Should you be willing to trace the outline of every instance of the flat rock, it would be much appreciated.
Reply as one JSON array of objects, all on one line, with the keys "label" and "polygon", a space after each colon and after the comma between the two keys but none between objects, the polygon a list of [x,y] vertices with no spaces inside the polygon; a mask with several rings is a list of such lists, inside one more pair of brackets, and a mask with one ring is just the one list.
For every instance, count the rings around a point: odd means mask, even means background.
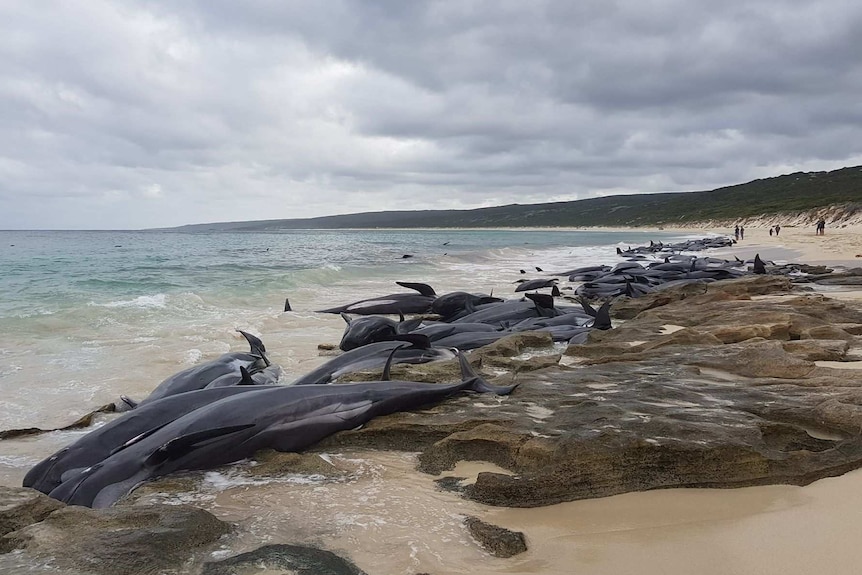
[{"label": "flat rock", "polygon": [[832,340],[826,339],[806,339],[802,340],[790,341],[781,343],[784,351],[808,361],[841,361],[845,359],[849,350],[849,342],[845,339]]},{"label": "flat rock", "polygon": [[206,563],[200,575],[233,575],[262,572],[271,573],[281,573],[293,575],[365,575],[362,571],[351,562],[329,551],[312,547],[282,544],[264,546],[255,550],[220,561]]},{"label": "flat rock", "polygon": [[503,558],[508,558],[526,551],[527,547],[525,538],[523,533],[509,530],[483,521],[475,517],[469,516],[465,518],[464,523],[475,540],[479,542],[481,546],[493,556]]},{"label": "flat rock", "polygon": [[191,559],[195,552],[213,543],[230,530],[229,525],[217,519],[206,511],[186,506],[143,505],[95,510],[76,506],[63,507],[50,514],[42,521],[7,534],[0,540],[6,550],[20,549],[35,562],[49,561],[63,572],[114,575],[119,573],[141,575],[158,574],[178,567]]},{"label": "flat rock", "polygon": [[483,361],[492,358],[510,358],[521,354],[530,348],[539,349],[547,348],[553,345],[553,340],[551,335],[546,332],[527,331],[513,334],[500,339],[493,343],[475,350],[471,355],[476,357]]},{"label": "flat rock", "polygon": [[696,297],[698,302],[705,302],[727,300],[736,300],[769,294],[787,292],[793,287],[790,279],[783,276],[764,275],[760,276],[751,276],[715,282],[696,282],[658,290],[638,298],[620,298],[613,303],[611,310],[612,317],[620,319],[632,319],[645,310],[656,308]]},{"label": "flat rock", "polygon": [[64,504],[45,495],[35,490],[27,488],[16,488],[0,486],[0,537],[27,526],[41,521],[54,511],[64,506]]},{"label": "flat rock", "polygon": [[[521,385],[509,396],[463,395],[424,410],[378,418],[362,429],[336,435],[323,444],[419,450],[419,469],[442,476],[438,483],[475,500],[494,505],[533,506],[648,489],[691,486],[730,487],[776,483],[804,484],[862,466],[862,371],[816,367],[814,360],[843,361],[856,336],[838,326],[859,324],[862,313],[855,307],[814,294],[795,294],[788,280],[770,278],[737,280],[729,289],[713,288],[651,308],[605,332],[592,332],[586,345],[570,346],[566,357],[581,362],[575,366],[553,365],[508,376]],[[464,485],[446,473],[460,460],[485,460],[508,471],[480,473],[473,484]]]}]

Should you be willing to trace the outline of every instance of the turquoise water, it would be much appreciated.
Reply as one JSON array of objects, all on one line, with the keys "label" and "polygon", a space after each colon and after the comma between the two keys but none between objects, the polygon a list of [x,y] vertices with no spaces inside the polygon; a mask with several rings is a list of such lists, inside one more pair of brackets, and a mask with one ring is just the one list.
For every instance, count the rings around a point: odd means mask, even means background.
[{"label": "turquoise water", "polygon": [[[21,231],[0,233],[0,429],[62,426],[97,406],[114,401],[122,394],[141,398],[173,373],[226,352],[248,349],[237,328],[262,336],[272,360],[283,366],[288,381],[322,363],[318,343],[338,344],[345,324],[338,315],[314,313],[318,309],[404,290],[393,282],[399,280],[430,283],[440,294],[461,289],[514,298],[515,280],[545,276],[534,267],[550,272],[599,263],[618,263],[614,247],[679,239],[673,235],[641,232],[466,230],[380,231],[291,231],[280,233],[70,232]],[[0,484],[16,484],[30,466],[72,440],[78,432],[59,432],[22,440],[0,441]],[[292,312],[283,312],[285,298],[290,300]]]},{"label": "turquoise water", "polygon": [[445,264],[446,258],[480,258],[509,247],[526,253],[564,247],[610,246],[620,241],[642,244],[658,237],[644,232],[431,230],[425,231],[333,231],[323,230],[274,233],[75,232],[0,232],[0,319],[19,318],[70,310],[82,306],[128,301],[135,298],[192,292],[202,297],[245,299],[274,290],[288,290],[313,284],[326,285],[346,277],[361,278],[382,277],[390,273],[416,273]]}]

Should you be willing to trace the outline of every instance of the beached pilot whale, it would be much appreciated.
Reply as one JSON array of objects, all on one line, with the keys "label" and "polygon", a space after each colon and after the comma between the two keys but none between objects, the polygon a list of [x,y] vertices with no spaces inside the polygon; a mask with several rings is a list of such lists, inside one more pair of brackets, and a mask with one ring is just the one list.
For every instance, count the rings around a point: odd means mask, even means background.
[{"label": "beached pilot whale", "polygon": [[400,322],[385,317],[377,316],[364,316],[357,318],[352,318],[345,313],[341,313],[342,317],[347,324],[339,346],[344,351],[349,351],[368,344],[384,341],[392,341],[396,335],[409,333],[421,324],[422,319],[414,319],[405,321],[403,314],[400,314]]},{"label": "beached pilot whale", "polygon": [[175,394],[204,388],[218,378],[230,374],[241,375],[240,366],[253,373],[262,370],[270,365],[263,342],[257,337],[242,330],[238,330],[249,343],[250,349],[249,353],[237,352],[224,354],[215,360],[194,366],[173,375],[161,382],[148,397],[141,401],[140,405]]},{"label": "beached pilot whale", "polygon": [[265,389],[262,385],[243,385],[191,391],[170,396],[155,400],[130,411],[104,425],[93,430],[76,441],[60,450],[36,465],[25,475],[22,484],[47,494],[60,485],[63,477],[72,475],[105,459],[131,440],[142,437],[186,414],[208,404],[238,394]]},{"label": "beached pilot whale", "polygon": [[[451,359],[456,355],[451,349],[431,346],[430,340],[427,336],[418,334],[397,334],[393,340],[373,343],[356,348],[337,356],[293,381],[291,385],[326,384],[347,373],[383,367],[387,362],[419,364],[442,359]],[[410,346],[405,346],[405,342],[410,343]]]},{"label": "beached pilot whale", "polygon": [[476,294],[461,291],[457,291],[441,295],[436,298],[431,307],[431,312],[440,315],[444,321],[449,321],[463,312],[469,307],[473,307],[490,303],[502,302],[502,298],[497,298],[492,295]]},{"label": "beached pilot whale", "polygon": [[259,450],[268,448],[286,452],[300,451],[339,431],[353,429],[378,416],[412,409],[438,402],[463,391],[507,395],[514,387],[492,386],[473,373],[466,359],[460,356],[464,380],[454,384],[434,384],[405,381],[390,381],[321,386],[280,386],[239,394],[202,407],[129,444],[119,451],[66,481],[51,492],[50,496],[68,504],[95,507],[108,507],[146,480],[182,470],[208,469],[250,457]]},{"label": "beached pilot whale", "polygon": [[419,314],[429,312],[436,297],[436,292],[428,284],[396,281],[396,284],[409,289],[414,290],[419,293],[399,293],[362,300],[348,304],[318,311],[318,313],[347,313],[360,315],[389,314],[393,315],[404,314]]},{"label": "beached pilot whale", "polygon": [[557,278],[542,278],[540,279],[526,280],[515,282],[521,284],[516,287],[515,292],[529,291],[549,287],[556,287],[557,282]]}]

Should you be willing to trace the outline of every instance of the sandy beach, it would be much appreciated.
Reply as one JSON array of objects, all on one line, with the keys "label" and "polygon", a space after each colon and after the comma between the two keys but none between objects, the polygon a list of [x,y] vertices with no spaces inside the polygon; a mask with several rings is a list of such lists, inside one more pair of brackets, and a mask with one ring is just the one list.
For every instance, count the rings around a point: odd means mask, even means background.
[{"label": "sandy beach", "polygon": [[[833,265],[847,267],[862,267],[862,225],[856,224],[833,228],[827,227],[823,236],[816,235],[813,226],[783,226],[778,236],[769,234],[769,226],[746,227],[744,236],[732,250],[727,251],[742,258],[753,257],[754,253],[760,253],[762,258],[767,259],[785,260],[789,259],[804,263]],[[733,236],[733,229],[719,228],[679,228],[680,233],[690,233],[695,230],[711,233]]]},{"label": "sandy beach", "polygon": [[[535,557],[555,557],[553,564],[535,572],[608,574],[637,573],[644,575],[696,573],[703,575],[805,575],[822,571],[843,575],[859,573],[862,551],[857,544],[862,534],[862,469],[838,477],[823,479],[804,487],[775,485],[727,490],[679,489],[634,493],[595,500],[578,501],[545,508],[499,510],[487,515],[490,521],[528,534]],[[745,228],[745,237],[737,245],[717,255],[747,259],[759,253],[763,259],[862,268],[862,225],[847,226],[831,229],[827,226],[825,236],[816,236],[813,227],[782,227],[779,237],[769,235],[769,226]],[[822,293],[843,300],[862,301],[862,289],[834,288]],[[678,228],[681,234],[714,233],[732,236],[733,230],[710,228]],[[822,367],[839,367],[833,362],[818,362]],[[862,357],[862,349],[850,350],[855,357]],[[862,362],[855,362],[841,367],[859,367]]]}]

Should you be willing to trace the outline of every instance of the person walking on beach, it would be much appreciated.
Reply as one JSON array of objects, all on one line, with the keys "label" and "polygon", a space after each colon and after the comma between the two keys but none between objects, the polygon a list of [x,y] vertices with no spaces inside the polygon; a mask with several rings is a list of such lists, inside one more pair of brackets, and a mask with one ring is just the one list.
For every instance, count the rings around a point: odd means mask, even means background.
[{"label": "person walking on beach", "polygon": [[773,236],[773,231],[774,233],[773,227],[770,227],[769,229],[769,233],[770,237]]},{"label": "person walking on beach", "polygon": [[744,240],[744,227],[742,226],[740,226],[739,231],[739,238],[740,240]]},{"label": "person walking on beach", "polygon": [[825,219],[821,219],[817,222],[816,235],[824,235],[825,231]]},{"label": "person walking on beach", "polygon": [[735,239],[737,242],[740,238],[739,237],[740,230],[738,225],[737,225],[734,231]]},{"label": "person walking on beach", "polygon": [[775,229],[775,233],[776,237],[778,236],[781,228],[780,225],[776,224]]}]

